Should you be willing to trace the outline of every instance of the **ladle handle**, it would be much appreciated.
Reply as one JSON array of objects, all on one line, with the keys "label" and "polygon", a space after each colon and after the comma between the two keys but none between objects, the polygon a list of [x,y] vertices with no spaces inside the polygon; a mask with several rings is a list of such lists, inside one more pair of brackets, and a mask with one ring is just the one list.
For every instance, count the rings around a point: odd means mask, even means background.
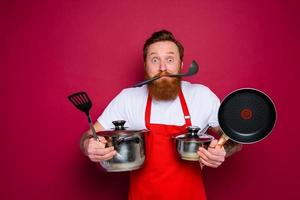
[{"label": "ladle handle", "polygon": [[226,142],[227,142],[229,138],[226,134],[222,134],[220,138],[217,143],[217,146],[222,147],[223,147]]},{"label": "ladle handle", "polygon": [[141,86],[153,81],[159,79],[160,77],[161,76],[156,76],[150,79],[148,79],[137,84],[132,87],[141,87]]}]

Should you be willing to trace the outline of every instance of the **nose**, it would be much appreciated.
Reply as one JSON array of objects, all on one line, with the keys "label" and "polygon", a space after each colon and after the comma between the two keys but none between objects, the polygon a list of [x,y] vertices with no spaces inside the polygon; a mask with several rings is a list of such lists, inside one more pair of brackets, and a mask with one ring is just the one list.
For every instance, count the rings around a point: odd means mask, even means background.
[{"label": "nose", "polygon": [[160,61],[160,66],[159,67],[160,71],[166,71],[167,70],[166,63],[162,61],[161,63]]}]

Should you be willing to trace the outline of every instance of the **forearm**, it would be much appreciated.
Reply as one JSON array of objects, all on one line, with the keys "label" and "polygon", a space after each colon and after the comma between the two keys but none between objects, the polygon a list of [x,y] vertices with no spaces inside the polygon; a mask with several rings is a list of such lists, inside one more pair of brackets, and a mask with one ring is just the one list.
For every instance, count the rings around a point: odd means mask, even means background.
[{"label": "forearm", "polygon": [[229,139],[225,144],[224,146],[226,153],[226,157],[228,157],[241,150],[242,148],[242,144],[237,143]]}]

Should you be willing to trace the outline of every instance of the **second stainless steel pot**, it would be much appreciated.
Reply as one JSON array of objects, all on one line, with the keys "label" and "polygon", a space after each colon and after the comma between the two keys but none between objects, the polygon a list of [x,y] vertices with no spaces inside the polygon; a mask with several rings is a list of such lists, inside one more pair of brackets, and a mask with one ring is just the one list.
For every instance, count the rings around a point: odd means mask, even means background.
[{"label": "second stainless steel pot", "polygon": [[100,164],[106,171],[111,172],[115,172],[130,171],[135,170],[141,168],[144,162],[145,158],[145,135],[143,135],[149,131],[147,130],[125,130],[124,126],[125,122],[124,120],[120,120],[111,122],[115,125],[115,129],[111,131],[101,131],[97,133],[99,136],[103,136],[108,141],[106,147],[113,146],[117,153],[112,159],[105,161],[101,161]]},{"label": "second stainless steel pot", "polygon": [[214,137],[205,133],[201,131],[201,134],[198,135],[200,128],[196,126],[190,126],[186,129],[188,129],[188,133],[182,134],[175,137],[176,143],[177,152],[181,159],[191,161],[197,161],[199,160],[199,156],[197,152],[200,146],[201,147],[207,148],[212,140],[214,139]]}]

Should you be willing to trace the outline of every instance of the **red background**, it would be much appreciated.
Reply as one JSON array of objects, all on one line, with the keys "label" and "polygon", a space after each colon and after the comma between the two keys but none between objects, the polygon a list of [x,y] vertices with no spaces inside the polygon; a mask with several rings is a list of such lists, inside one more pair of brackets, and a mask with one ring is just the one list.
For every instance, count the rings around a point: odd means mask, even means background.
[{"label": "red background", "polygon": [[82,133],[88,126],[85,116],[74,108],[67,100],[67,95],[77,91],[86,90],[94,103],[91,115],[95,120],[112,98],[122,89],[138,82],[143,79],[142,56],[141,51],[144,40],[154,31],[164,28],[172,31],[186,48],[185,70],[194,58],[201,65],[200,72],[195,76],[186,80],[209,86],[221,99],[230,92],[242,87],[254,87],[267,93],[276,104],[278,115],[276,127],[268,138],[259,143],[245,146],[242,152],[230,158],[218,169],[205,169],[203,173],[209,199],[220,199],[224,197],[232,199],[299,199],[298,187],[299,169],[298,141],[299,85],[299,1],[284,0],[244,0],[166,1],[162,0],[144,1],[65,1],[1,1],[0,61],[1,71],[1,132],[0,199],[126,199],[128,184],[128,173],[107,174],[100,170],[79,152],[79,140]]}]

